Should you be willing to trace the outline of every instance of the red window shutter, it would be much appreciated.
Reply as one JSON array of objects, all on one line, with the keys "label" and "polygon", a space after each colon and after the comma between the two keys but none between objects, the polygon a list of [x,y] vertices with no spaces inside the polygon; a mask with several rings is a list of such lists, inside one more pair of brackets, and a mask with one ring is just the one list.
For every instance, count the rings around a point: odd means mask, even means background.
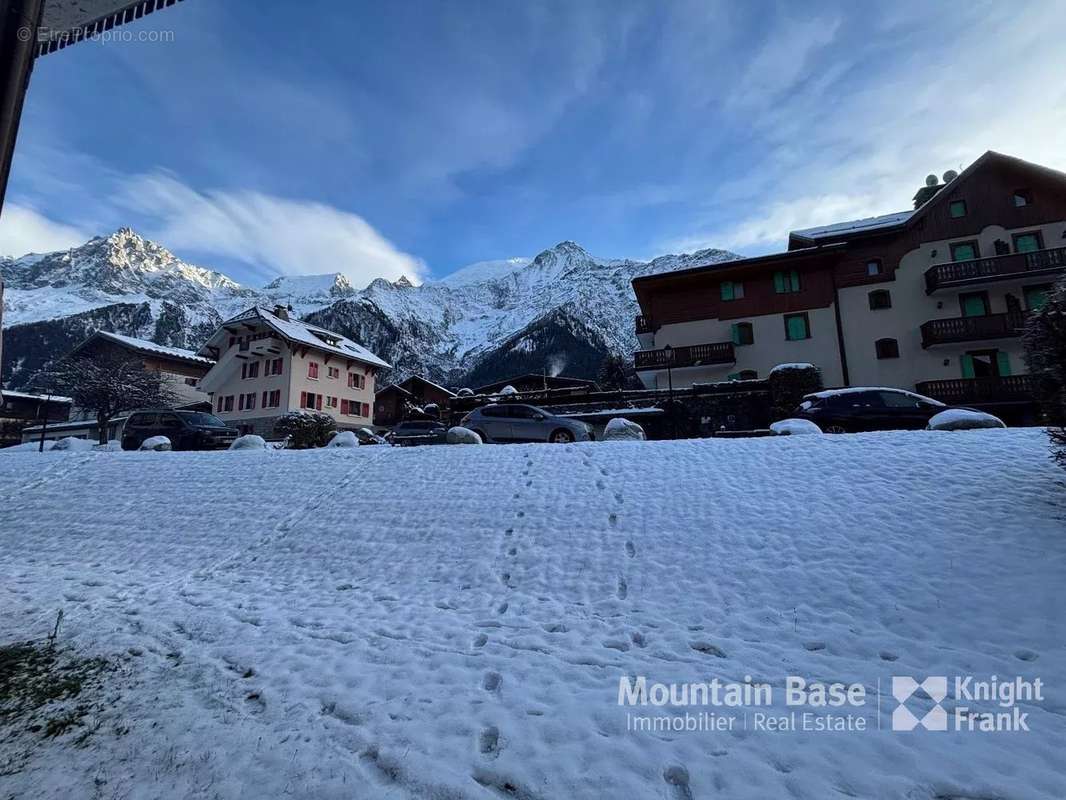
[{"label": "red window shutter", "polygon": [[261,401],[264,408],[268,407],[268,392],[263,390]]},{"label": "red window shutter", "polygon": [[238,397],[238,410],[244,410],[244,401],[245,395],[241,393]]},{"label": "red window shutter", "polygon": [[301,396],[300,405],[301,408],[307,408],[307,393],[305,392],[301,392]]},{"label": "red window shutter", "polygon": [[321,410],[322,408],[322,396],[323,395],[319,394],[317,395],[316,410]]},{"label": "red window shutter", "polygon": [[340,404],[340,411],[342,415],[346,415],[348,412],[348,407],[349,401],[345,399],[341,399]]}]

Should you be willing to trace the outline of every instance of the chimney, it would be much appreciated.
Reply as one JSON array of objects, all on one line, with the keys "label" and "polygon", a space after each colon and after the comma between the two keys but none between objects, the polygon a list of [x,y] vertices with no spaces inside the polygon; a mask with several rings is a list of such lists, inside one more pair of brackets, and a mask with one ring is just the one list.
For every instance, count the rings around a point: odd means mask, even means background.
[{"label": "chimney", "polygon": [[280,319],[284,321],[289,321],[289,309],[285,306],[279,304],[274,307],[273,314]]},{"label": "chimney", "polygon": [[917,209],[923,205],[940,191],[944,186],[940,184],[936,175],[930,173],[925,180],[925,185],[920,188],[913,198],[914,208]]}]

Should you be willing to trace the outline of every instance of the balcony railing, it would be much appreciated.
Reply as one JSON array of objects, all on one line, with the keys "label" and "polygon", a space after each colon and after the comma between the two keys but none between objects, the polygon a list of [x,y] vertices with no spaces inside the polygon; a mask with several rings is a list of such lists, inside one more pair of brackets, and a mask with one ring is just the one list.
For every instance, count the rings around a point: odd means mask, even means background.
[{"label": "balcony railing", "polygon": [[916,392],[953,405],[960,405],[1033,400],[1034,383],[1031,375],[1016,375],[1016,376],[937,380],[922,382],[916,385]]},{"label": "balcony railing", "polygon": [[654,327],[650,318],[643,315],[637,315],[635,319],[635,331],[638,334],[654,333]]},{"label": "balcony railing", "polygon": [[925,322],[921,327],[922,343],[923,348],[938,345],[1021,336],[1029,312],[1015,311],[1005,313],[966,317],[936,319]]},{"label": "balcony railing", "polygon": [[635,369],[640,370],[650,370],[696,366],[735,363],[734,347],[732,341],[674,347],[670,350],[663,349],[638,351],[634,354]]},{"label": "balcony railing", "polygon": [[952,262],[935,265],[925,272],[926,294],[931,294],[939,289],[993,281],[1034,274],[1051,274],[1066,269],[1066,247],[1000,255],[966,261]]}]

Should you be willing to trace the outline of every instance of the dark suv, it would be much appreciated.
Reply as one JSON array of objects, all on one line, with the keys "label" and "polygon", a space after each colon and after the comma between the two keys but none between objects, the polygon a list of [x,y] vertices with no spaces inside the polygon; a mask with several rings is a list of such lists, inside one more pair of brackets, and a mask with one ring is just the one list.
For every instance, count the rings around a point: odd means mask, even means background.
[{"label": "dark suv", "polygon": [[166,436],[171,442],[172,450],[202,450],[226,448],[238,437],[239,431],[212,414],[192,411],[170,411],[163,410],[136,412],[130,416],[124,427],[121,443],[123,450],[137,450],[144,440],[154,436]]},{"label": "dark suv", "polygon": [[815,422],[825,433],[835,433],[905,429],[920,430],[926,427],[930,418],[948,407],[933,399],[900,389],[854,387],[854,388],[830,390],[806,395],[799,407],[793,412],[793,416]]},{"label": "dark suv", "polygon": [[436,420],[409,420],[400,423],[393,428],[386,438],[392,444],[398,446],[405,446],[445,444],[448,427]]}]

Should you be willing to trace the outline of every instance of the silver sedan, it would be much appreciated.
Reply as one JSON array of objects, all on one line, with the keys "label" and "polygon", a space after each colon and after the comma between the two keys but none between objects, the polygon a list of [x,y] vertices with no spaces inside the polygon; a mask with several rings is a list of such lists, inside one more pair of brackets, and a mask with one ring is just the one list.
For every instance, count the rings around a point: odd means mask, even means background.
[{"label": "silver sedan", "polygon": [[583,422],[552,414],[538,407],[520,404],[492,404],[474,410],[463,418],[461,425],[478,433],[484,442],[537,442],[568,443],[578,441],[588,441],[593,439],[592,427]]}]

